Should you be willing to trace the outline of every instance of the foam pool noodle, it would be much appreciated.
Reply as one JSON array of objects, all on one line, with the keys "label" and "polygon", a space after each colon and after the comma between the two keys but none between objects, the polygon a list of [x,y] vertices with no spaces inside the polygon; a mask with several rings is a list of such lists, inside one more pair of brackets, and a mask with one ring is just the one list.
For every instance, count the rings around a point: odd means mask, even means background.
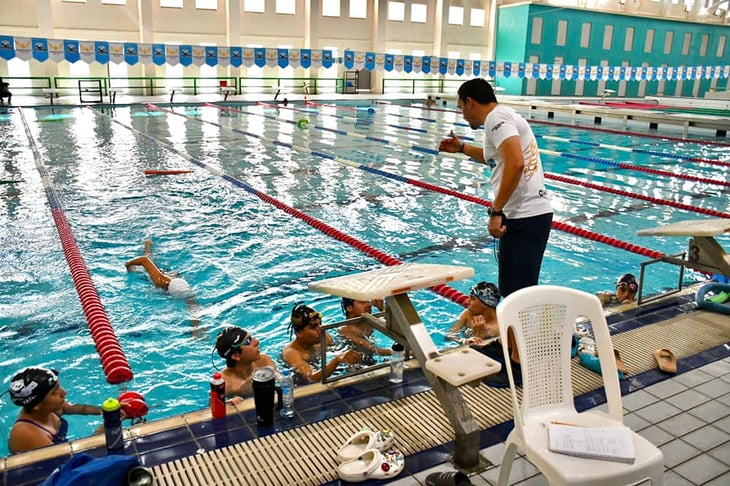
[{"label": "foam pool noodle", "polygon": [[721,292],[708,299],[706,299],[713,303],[720,304],[721,304],[725,302],[730,298],[730,294],[724,291],[721,291]]}]

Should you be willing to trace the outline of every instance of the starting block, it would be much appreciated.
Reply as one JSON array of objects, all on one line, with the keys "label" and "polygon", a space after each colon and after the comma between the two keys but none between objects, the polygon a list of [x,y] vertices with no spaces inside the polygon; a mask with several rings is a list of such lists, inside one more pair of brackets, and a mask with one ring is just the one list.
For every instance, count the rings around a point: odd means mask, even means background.
[{"label": "starting block", "polygon": [[369,324],[402,343],[413,352],[455,431],[455,443],[454,462],[458,467],[473,470],[480,467],[479,446],[479,427],[458,387],[465,384],[479,384],[482,378],[501,371],[501,364],[476,351],[463,347],[448,353],[442,353],[437,349],[408,296],[409,292],[475,276],[472,268],[447,265],[406,263],[351,275],[347,275],[308,284],[311,290],[364,301],[385,298],[385,325],[375,319],[368,319]]},{"label": "starting block", "polygon": [[[730,276],[730,257],[714,237],[730,232],[730,219],[716,218],[715,219],[693,220],[679,222],[662,226],[637,231],[637,236],[683,236],[690,237],[687,252],[675,255],[665,255],[648,263],[665,262],[679,266],[681,270],[688,268],[712,274],[718,274]],[[639,285],[640,292],[643,287],[644,269],[643,263]],[[681,288],[681,272],[678,286]],[[642,302],[640,293],[638,302]]]}]

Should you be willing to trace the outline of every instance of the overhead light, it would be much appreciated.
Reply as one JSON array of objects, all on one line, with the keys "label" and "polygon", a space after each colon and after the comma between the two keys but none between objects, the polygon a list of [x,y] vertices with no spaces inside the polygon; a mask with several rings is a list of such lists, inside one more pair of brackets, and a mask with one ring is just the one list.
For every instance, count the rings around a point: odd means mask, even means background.
[{"label": "overhead light", "polygon": [[621,5],[625,5],[626,1],[627,0],[619,0],[619,4]]}]

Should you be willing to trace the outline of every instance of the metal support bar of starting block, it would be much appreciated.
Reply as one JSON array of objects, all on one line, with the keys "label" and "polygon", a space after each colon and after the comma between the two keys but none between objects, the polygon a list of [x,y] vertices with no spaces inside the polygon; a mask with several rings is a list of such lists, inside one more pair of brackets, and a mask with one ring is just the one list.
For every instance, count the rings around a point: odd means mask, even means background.
[{"label": "metal support bar of starting block", "polygon": [[396,340],[407,343],[413,352],[455,431],[455,444],[454,463],[458,468],[469,470],[481,468],[479,452],[479,437],[480,427],[472,415],[468,405],[457,388],[426,369],[426,362],[430,359],[437,357],[439,352],[406,293],[386,297],[386,322]]}]

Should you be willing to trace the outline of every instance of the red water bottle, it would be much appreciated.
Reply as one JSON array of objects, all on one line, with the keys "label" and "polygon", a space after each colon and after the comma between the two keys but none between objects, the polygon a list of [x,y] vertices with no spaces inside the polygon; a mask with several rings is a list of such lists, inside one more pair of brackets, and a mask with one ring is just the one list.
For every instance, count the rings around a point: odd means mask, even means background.
[{"label": "red water bottle", "polygon": [[212,418],[222,418],[226,416],[225,391],[225,382],[220,372],[215,372],[210,383],[211,388],[210,395],[210,406]]}]

